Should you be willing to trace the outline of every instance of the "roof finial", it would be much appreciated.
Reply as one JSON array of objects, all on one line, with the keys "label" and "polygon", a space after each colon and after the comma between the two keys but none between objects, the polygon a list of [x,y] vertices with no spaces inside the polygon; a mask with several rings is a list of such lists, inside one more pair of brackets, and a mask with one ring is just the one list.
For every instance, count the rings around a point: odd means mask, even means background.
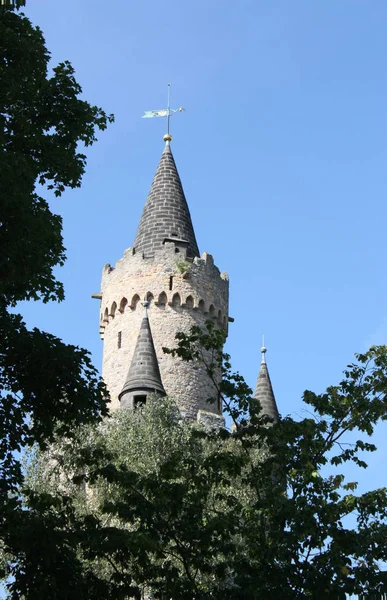
[{"label": "roof finial", "polygon": [[166,143],[172,141],[172,137],[169,132],[170,126],[170,83],[167,84],[168,90],[168,95],[167,114],[167,133],[163,138]]},{"label": "roof finial", "polygon": [[167,133],[163,136],[163,140],[165,141],[167,145],[172,141],[172,137],[170,133],[170,117],[177,112],[182,112],[185,110],[182,106],[177,109],[171,109],[170,104],[170,83],[168,83],[168,104],[167,109],[155,110],[145,111],[142,117],[143,118],[163,117],[167,117]]},{"label": "roof finial", "polygon": [[262,335],[262,344],[261,351],[262,355],[261,364],[266,364],[265,355],[267,351],[267,348],[265,347],[264,340],[264,335]]},{"label": "roof finial", "polygon": [[148,309],[150,305],[150,301],[144,301],[141,303],[144,308],[144,318],[148,319],[148,314],[147,309]]}]

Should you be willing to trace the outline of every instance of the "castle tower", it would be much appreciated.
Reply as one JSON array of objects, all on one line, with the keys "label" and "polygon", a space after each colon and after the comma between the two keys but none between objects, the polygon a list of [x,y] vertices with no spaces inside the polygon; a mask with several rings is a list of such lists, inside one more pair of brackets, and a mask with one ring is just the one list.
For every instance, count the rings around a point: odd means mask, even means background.
[{"label": "castle tower", "polygon": [[[172,348],[176,346],[175,334],[180,331],[188,331],[194,324],[204,328],[209,318],[227,332],[228,322],[228,277],[226,273],[220,273],[210,254],[204,253],[200,256],[188,206],[170,146],[168,137],[142,214],[133,246],[125,251],[123,256],[112,268],[108,263],[103,270],[100,298],[101,302],[100,334],[104,342],[102,375],[111,395],[113,409],[119,408],[120,400],[125,404],[134,401],[133,392],[140,394],[141,389],[127,388],[130,369],[135,373],[136,348],[150,325],[162,386],[166,394],[175,398],[183,415],[192,420],[207,412],[221,416],[222,408],[219,401],[212,403],[206,401],[217,396],[215,389],[203,368],[194,363],[186,363],[162,352],[163,347]],[[148,319],[144,325],[140,301],[149,301]]]},{"label": "castle tower", "polygon": [[260,401],[262,409],[262,414],[267,415],[276,422],[279,418],[279,414],[270,378],[266,362],[265,354],[267,350],[265,346],[262,346],[261,350],[262,356],[261,363],[254,394],[254,398]]}]

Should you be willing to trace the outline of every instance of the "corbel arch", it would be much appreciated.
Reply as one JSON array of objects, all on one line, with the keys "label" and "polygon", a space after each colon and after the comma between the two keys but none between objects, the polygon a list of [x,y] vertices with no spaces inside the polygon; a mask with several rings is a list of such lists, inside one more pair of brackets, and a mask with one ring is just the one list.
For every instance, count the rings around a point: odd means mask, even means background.
[{"label": "corbel arch", "polygon": [[164,309],[167,304],[168,301],[166,293],[164,291],[159,294],[157,304],[159,308]]},{"label": "corbel arch", "polygon": [[120,302],[119,308],[119,312],[123,314],[125,311],[126,305],[127,307],[128,302],[127,298],[123,297]]},{"label": "corbel arch", "polygon": [[135,294],[132,298],[131,302],[130,307],[133,311],[136,310],[138,304],[140,300],[140,296],[137,294]]},{"label": "corbel arch", "polygon": [[177,292],[173,295],[172,300],[172,305],[175,309],[176,308],[181,306],[181,298],[179,293]]},{"label": "corbel arch", "polygon": [[114,301],[111,306],[111,307],[110,311],[109,316],[111,316],[113,320],[114,319],[117,308],[117,303]]}]

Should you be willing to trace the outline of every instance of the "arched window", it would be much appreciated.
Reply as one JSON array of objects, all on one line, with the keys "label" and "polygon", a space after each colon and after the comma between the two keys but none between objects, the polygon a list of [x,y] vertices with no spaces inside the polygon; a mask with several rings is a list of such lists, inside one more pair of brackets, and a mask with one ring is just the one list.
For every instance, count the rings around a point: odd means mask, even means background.
[{"label": "arched window", "polygon": [[167,303],[167,296],[165,292],[161,292],[158,298],[158,307],[164,309]]},{"label": "arched window", "polygon": [[152,302],[154,298],[153,294],[152,293],[148,291],[145,297],[145,300],[149,302]]},{"label": "arched window", "polygon": [[209,308],[209,315],[211,318],[215,318],[215,308],[213,304],[211,304]]},{"label": "arched window", "polygon": [[104,312],[104,317],[103,321],[107,323],[109,322],[109,317],[108,308],[106,308]]},{"label": "arched window", "polygon": [[119,310],[122,313],[126,312],[125,311],[125,309],[128,303],[128,301],[125,297],[121,299]]},{"label": "arched window", "polygon": [[217,322],[219,326],[222,326],[222,317],[221,310],[218,311]]},{"label": "arched window", "polygon": [[185,301],[186,308],[192,309],[194,305],[194,301],[192,296],[191,295],[186,298],[186,303]]},{"label": "arched window", "polygon": [[116,302],[113,302],[112,306],[111,307],[109,317],[110,315],[113,319],[115,317],[116,309],[117,311],[117,306]]},{"label": "arched window", "polygon": [[173,296],[172,301],[172,306],[175,307],[179,307],[181,304],[181,299],[179,293],[175,293]]},{"label": "arched window", "polygon": [[131,302],[130,306],[132,310],[136,310],[137,305],[140,300],[140,298],[138,294],[135,294],[132,299]]},{"label": "arched window", "polygon": [[204,313],[205,311],[205,303],[203,299],[202,298],[199,302],[198,306],[200,311]]}]

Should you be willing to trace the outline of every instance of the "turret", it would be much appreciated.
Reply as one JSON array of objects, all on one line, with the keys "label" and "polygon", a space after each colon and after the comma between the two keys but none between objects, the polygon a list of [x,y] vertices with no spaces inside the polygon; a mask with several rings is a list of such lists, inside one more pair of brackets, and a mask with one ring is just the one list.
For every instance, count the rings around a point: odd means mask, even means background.
[{"label": "turret", "polygon": [[265,357],[267,349],[263,344],[261,351],[262,355],[260,369],[257,380],[254,398],[260,402],[262,409],[262,413],[277,422],[279,418],[279,414],[273,390],[267,366]]},{"label": "turret", "polygon": [[145,311],[141,324],[140,329],[128,374],[122,390],[119,395],[119,399],[122,407],[128,407],[133,408],[137,405],[145,403],[148,395],[153,393],[162,396],[166,395],[162,382],[151,330],[149,322],[148,313],[149,302],[144,301],[143,304]]}]

